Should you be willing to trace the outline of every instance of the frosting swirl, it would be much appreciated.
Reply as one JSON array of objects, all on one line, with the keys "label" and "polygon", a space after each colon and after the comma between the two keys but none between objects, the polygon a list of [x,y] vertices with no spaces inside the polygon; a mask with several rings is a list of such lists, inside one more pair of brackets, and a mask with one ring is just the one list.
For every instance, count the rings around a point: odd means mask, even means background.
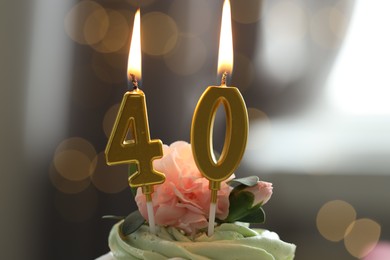
[{"label": "frosting swirl", "polygon": [[251,229],[245,225],[226,223],[215,228],[215,232],[213,236],[209,237],[204,233],[199,234],[193,238],[185,235],[175,228],[171,227],[159,227],[158,232],[155,236],[149,232],[149,227],[145,225],[141,226],[137,231],[125,237],[121,237],[119,231],[121,221],[112,228],[109,237],[109,247],[116,260],[141,259],[154,260],[173,259],[177,260],[182,259],[201,260],[212,259],[218,260],[237,259],[278,260],[292,260],[294,256],[296,245],[281,241],[276,233],[261,229]]}]

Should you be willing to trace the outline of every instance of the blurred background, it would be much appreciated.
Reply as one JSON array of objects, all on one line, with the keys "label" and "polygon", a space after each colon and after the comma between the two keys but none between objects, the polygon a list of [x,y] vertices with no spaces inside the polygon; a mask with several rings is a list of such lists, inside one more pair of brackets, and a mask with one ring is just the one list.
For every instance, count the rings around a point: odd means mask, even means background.
[{"label": "blurred background", "polygon": [[[93,259],[108,251],[107,238],[113,221],[101,219],[104,214],[126,215],[136,208],[127,183],[127,166],[106,167],[103,152],[120,102],[126,89],[127,58],[134,13],[141,3],[143,63],[142,89],[146,93],[151,137],[169,144],[177,140],[189,141],[192,116],[198,99],[207,86],[217,84],[217,60],[222,0],[145,0],[141,1],[121,0],[68,0],[0,1],[1,72],[0,109],[2,121],[0,130],[1,152],[0,209],[1,254],[3,259]],[[390,37],[387,31],[390,19],[387,13],[390,3],[383,1],[330,0],[326,1],[292,0],[231,0],[234,47],[234,69],[230,84],[239,87],[249,110],[250,128],[247,150],[236,176],[256,175],[274,184],[274,197],[264,208],[267,214],[266,223],[260,226],[278,232],[282,239],[297,244],[296,260],[355,259],[381,260],[390,258],[390,212],[388,208],[390,176],[390,104],[388,100],[390,88]],[[217,148],[223,146],[224,118],[218,115],[215,125],[215,141]]]}]

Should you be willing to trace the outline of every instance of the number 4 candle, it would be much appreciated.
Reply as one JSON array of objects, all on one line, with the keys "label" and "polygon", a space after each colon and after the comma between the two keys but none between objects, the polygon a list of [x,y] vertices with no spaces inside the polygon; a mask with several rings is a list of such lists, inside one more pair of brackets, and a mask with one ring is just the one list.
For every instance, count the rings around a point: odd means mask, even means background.
[{"label": "number 4 candle", "polygon": [[[230,4],[228,0],[226,0],[223,6],[218,64],[218,73],[222,73],[221,86],[209,86],[203,94],[197,104],[193,118],[191,130],[191,143],[195,161],[200,171],[209,181],[209,187],[211,191],[211,197],[209,218],[208,235],[211,236],[214,232],[215,215],[217,204],[217,195],[220,188],[221,182],[229,178],[239,165],[245,150],[247,140],[248,128],[248,118],[246,106],[242,96],[237,88],[225,86],[228,73],[232,71],[233,59],[233,53]],[[217,161],[213,150],[212,136],[214,121],[217,109],[222,103],[226,113],[226,129],[224,146],[220,157]]]},{"label": "number 4 candle", "polygon": [[[155,226],[152,202],[153,185],[160,184],[165,181],[165,175],[154,170],[152,163],[154,159],[161,158],[163,154],[162,149],[162,142],[159,140],[150,140],[145,94],[139,89],[136,74],[141,74],[141,52],[140,29],[140,11],[137,10],[134,20],[133,32],[128,61],[128,73],[129,85],[133,84],[133,90],[125,93],[105,151],[107,164],[111,165],[137,163],[138,171],[128,178],[130,187],[142,187],[142,191],[146,197],[147,204],[148,220],[151,233],[155,234]],[[132,139],[128,140],[126,138],[129,131],[132,135]]]}]

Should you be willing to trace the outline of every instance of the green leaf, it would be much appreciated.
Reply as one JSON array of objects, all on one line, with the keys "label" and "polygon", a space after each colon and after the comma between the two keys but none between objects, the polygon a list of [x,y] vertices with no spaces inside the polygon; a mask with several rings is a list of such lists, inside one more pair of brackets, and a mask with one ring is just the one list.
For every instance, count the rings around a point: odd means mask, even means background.
[{"label": "green leaf", "polygon": [[145,219],[144,219],[141,214],[138,210],[131,213],[126,217],[124,221],[121,225],[120,230],[123,236],[126,236],[136,231],[141,226],[145,223]]},{"label": "green leaf", "polygon": [[229,207],[229,213],[228,217],[223,221],[228,222],[234,222],[248,215],[249,210],[251,209],[254,201],[254,196],[252,193],[244,191],[238,191],[234,189],[231,193],[229,197],[230,206]]},{"label": "green leaf", "polygon": [[244,216],[244,217],[237,220],[237,221],[249,223],[258,223],[256,224],[264,223],[265,221],[265,214],[264,210],[260,207],[255,207],[248,211],[248,215]]},{"label": "green leaf", "polygon": [[234,188],[229,197],[230,206],[229,207],[229,212],[228,217],[224,220],[217,220],[221,223],[226,222],[232,223],[237,221],[251,223],[263,223],[265,220],[265,213],[261,207],[261,203],[257,204],[258,205],[253,205],[254,201],[254,194],[248,191],[242,190],[246,187],[243,183]]},{"label": "green leaf", "polygon": [[124,216],[109,215],[105,215],[101,217],[103,218],[101,219],[110,219],[117,220],[121,220],[125,218]]},{"label": "green leaf", "polygon": [[247,187],[251,187],[256,185],[258,183],[259,179],[257,176],[250,176],[246,177],[237,179],[233,179],[227,183],[229,185],[233,187],[236,187],[240,185],[243,185]]}]

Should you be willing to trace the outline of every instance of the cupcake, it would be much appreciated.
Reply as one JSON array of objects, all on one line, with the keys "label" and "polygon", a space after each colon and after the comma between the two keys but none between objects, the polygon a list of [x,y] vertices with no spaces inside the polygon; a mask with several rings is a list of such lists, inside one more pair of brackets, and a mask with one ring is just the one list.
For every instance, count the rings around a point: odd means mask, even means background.
[{"label": "cupcake", "polygon": [[134,192],[138,210],[114,225],[109,235],[109,242],[110,252],[99,259],[115,259],[119,260],[132,259],[146,259],[150,260],[171,259],[191,259],[195,260],[212,259],[226,260],[231,259],[286,260],[294,259],[296,245],[282,241],[276,233],[263,229],[252,229],[248,226],[252,223],[264,223],[265,215],[262,207],[271,197],[273,188],[271,183],[262,181],[257,176],[236,179],[234,175],[221,183],[221,188],[218,193],[216,212],[216,223],[213,234],[209,236],[207,232],[210,200],[209,182],[200,173],[195,163],[190,144],[179,140],[169,146],[163,145],[164,156],[160,159],[154,161],[153,165],[156,170],[165,174],[166,178],[165,182],[154,187],[152,199],[156,230],[155,234],[151,233],[147,221],[146,199],[140,188]]}]

